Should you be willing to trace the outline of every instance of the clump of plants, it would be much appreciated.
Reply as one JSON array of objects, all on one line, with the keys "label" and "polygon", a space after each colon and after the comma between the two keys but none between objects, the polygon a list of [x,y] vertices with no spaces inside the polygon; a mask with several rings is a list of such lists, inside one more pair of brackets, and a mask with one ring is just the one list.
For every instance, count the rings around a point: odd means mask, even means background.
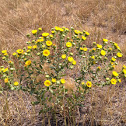
[{"label": "clump of plants", "polygon": [[95,42],[92,43],[92,48],[85,45],[86,40],[90,34],[86,30],[80,31],[73,28],[57,27],[51,29],[51,33],[46,33],[42,31],[42,28],[38,28],[38,30],[32,30],[32,35],[28,34],[29,41],[27,43],[27,47],[22,48],[17,50],[11,54],[6,50],[2,50],[1,55],[2,60],[4,65],[0,67],[0,75],[2,83],[1,86],[1,91],[8,90],[22,90],[28,92],[36,97],[36,101],[32,102],[33,106],[34,105],[40,104],[42,108],[40,112],[44,115],[48,115],[48,117],[50,112],[56,120],[57,118],[57,113],[61,114],[64,119],[65,125],[67,117],[71,122],[69,123],[74,124],[75,116],[79,106],[83,106],[84,98],[86,93],[89,92],[92,87],[103,86],[112,84],[114,85],[121,82],[121,79],[126,77],[126,67],[124,64],[121,71],[117,73],[114,69],[117,64],[117,60],[123,56],[120,48],[117,43],[103,39],[102,44],[98,44]]}]

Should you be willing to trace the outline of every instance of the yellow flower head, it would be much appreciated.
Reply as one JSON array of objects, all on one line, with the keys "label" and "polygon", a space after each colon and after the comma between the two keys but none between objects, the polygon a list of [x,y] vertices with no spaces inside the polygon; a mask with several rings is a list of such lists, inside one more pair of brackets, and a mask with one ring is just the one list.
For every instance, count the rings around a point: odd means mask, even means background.
[{"label": "yellow flower head", "polygon": [[42,31],[42,28],[38,28],[39,31]]},{"label": "yellow flower head", "polygon": [[81,83],[83,86],[85,84],[83,80]]},{"label": "yellow flower head", "polygon": [[111,84],[116,84],[117,82],[117,80],[113,78],[111,80]]},{"label": "yellow flower head", "polygon": [[92,85],[91,81],[87,81],[86,83],[87,87],[91,87]]},{"label": "yellow flower head", "polygon": [[22,49],[18,49],[16,52],[19,54],[22,54],[23,52],[23,50]]},{"label": "yellow flower head", "polygon": [[54,78],[52,78],[52,82],[55,83],[56,81],[56,79]]},{"label": "yellow flower head", "polygon": [[102,45],[98,44],[97,43],[97,48],[102,48]]},{"label": "yellow flower head", "polygon": [[46,41],[46,45],[49,46],[53,45],[52,44],[52,42],[50,41]]},{"label": "yellow flower head", "polygon": [[86,36],[91,35],[87,32],[85,32],[85,35],[88,35]]},{"label": "yellow flower head", "polygon": [[121,83],[121,79],[118,79],[118,82]]},{"label": "yellow flower head", "polygon": [[33,49],[37,49],[37,45],[33,45]]},{"label": "yellow flower head", "polygon": [[126,68],[122,70],[125,75],[126,73]]},{"label": "yellow flower head", "polygon": [[52,83],[48,80],[47,79],[44,83],[45,86],[49,87],[51,84]]},{"label": "yellow flower head", "polygon": [[87,51],[87,47],[85,47],[82,49],[86,52]]},{"label": "yellow flower head", "polygon": [[91,56],[92,59],[95,59],[95,56]]},{"label": "yellow flower head", "polygon": [[97,69],[101,70],[101,67],[99,66],[98,65]]},{"label": "yellow flower head", "polygon": [[12,55],[14,56],[18,54],[16,53],[15,51]]},{"label": "yellow flower head", "polygon": [[18,81],[14,82],[14,86],[18,86],[20,84],[17,82]]},{"label": "yellow flower head", "polygon": [[84,36],[82,36],[82,40],[86,40],[86,37]]},{"label": "yellow flower head", "polygon": [[9,79],[7,78],[5,78],[4,81],[6,83],[8,83]]},{"label": "yellow flower head", "polygon": [[122,57],[123,56],[122,53],[118,52],[117,55],[118,57]]},{"label": "yellow flower head", "polygon": [[124,65],[123,64],[123,68],[126,69],[126,66]]},{"label": "yellow flower head", "polygon": [[76,65],[76,61],[74,59],[72,63],[74,65]]},{"label": "yellow flower head", "polygon": [[48,33],[42,33],[43,38],[44,37],[46,37],[50,34]]},{"label": "yellow flower head", "polygon": [[32,30],[32,33],[33,35],[37,33],[37,30]]},{"label": "yellow flower head", "polygon": [[8,53],[4,53],[5,56],[9,54]]},{"label": "yellow flower head", "polygon": [[72,43],[71,42],[67,42],[66,45],[68,48],[72,46]]},{"label": "yellow flower head", "polygon": [[45,56],[49,56],[50,55],[50,51],[46,49],[43,51],[43,55]]},{"label": "yellow flower head", "polygon": [[102,56],[106,55],[106,52],[104,50],[101,50],[101,55],[104,55]]},{"label": "yellow flower head", "polygon": [[113,76],[117,77],[115,76],[119,76],[119,74],[115,71],[112,72]]},{"label": "yellow flower head", "polygon": [[3,50],[1,51],[3,54],[7,53],[7,50]]},{"label": "yellow flower head", "polygon": [[66,54],[62,54],[61,58],[62,56],[62,59],[64,59],[66,58]]},{"label": "yellow flower head", "polygon": [[8,68],[6,68],[4,69],[3,70],[4,73],[8,71]]},{"label": "yellow flower head", "polygon": [[56,31],[51,31],[52,34],[56,33],[54,32]]},{"label": "yellow flower head", "polygon": [[80,31],[78,30],[74,30],[75,34],[80,34]]},{"label": "yellow flower head", "polygon": [[28,49],[32,49],[32,46],[27,46]]},{"label": "yellow flower head", "polygon": [[103,42],[108,42],[108,39],[103,39]]},{"label": "yellow flower head", "polygon": [[25,63],[25,66],[27,66],[31,65],[31,60],[27,60]]},{"label": "yellow flower head", "polygon": [[68,61],[71,62],[73,62],[74,58],[73,60],[73,57],[68,57]]},{"label": "yellow flower head", "polygon": [[113,56],[111,60],[112,62],[116,61],[116,60]]},{"label": "yellow flower head", "polygon": [[62,79],[60,80],[63,85],[65,83],[65,79]]}]

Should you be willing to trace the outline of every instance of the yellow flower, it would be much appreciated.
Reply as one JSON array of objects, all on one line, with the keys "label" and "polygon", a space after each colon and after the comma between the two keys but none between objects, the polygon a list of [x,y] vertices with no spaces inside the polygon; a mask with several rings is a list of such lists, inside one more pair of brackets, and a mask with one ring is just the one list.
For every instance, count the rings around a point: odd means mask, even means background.
[{"label": "yellow flower", "polygon": [[7,53],[7,50],[3,50],[1,51],[3,54]]},{"label": "yellow flower", "polygon": [[76,65],[76,61],[74,59],[72,63],[74,65]]},{"label": "yellow flower", "polygon": [[121,79],[118,79],[118,82],[121,83]]},{"label": "yellow flower", "polygon": [[111,60],[113,61],[113,62],[117,60],[113,57],[112,58]]},{"label": "yellow flower", "polygon": [[16,53],[15,51],[12,55],[14,56],[18,54]]},{"label": "yellow flower", "polygon": [[72,46],[72,43],[71,42],[67,42],[66,45],[68,48]]},{"label": "yellow flower", "polygon": [[49,56],[50,55],[50,51],[46,49],[43,51],[43,55],[45,56]]},{"label": "yellow flower", "polygon": [[74,30],[75,34],[80,34],[80,31],[78,30]]},{"label": "yellow flower", "polygon": [[66,58],[66,54],[62,54],[61,58],[62,56],[62,59],[64,59]]},{"label": "yellow flower", "polygon": [[4,53],[5,56],[9,54],[8,53]]},{"label": "yellow flower", "polygon": [[33,49],[37,49],[37,45],[33,45]]},{"label": "yellow flower", "polygon": [[109,50],[112,51],[112,48],[110,46]]},{"label": "yellow flower", "polygon": [[50,38],[53,38],[53,35],[50,35]]},{"label": "yellow flower", "polygon": [[115,77],[119,75],[116,71],[113,71],[112,73],[114,77],[115,75]]},{"label": "yellow flower", "polygon": [[52,34],[56,33],[54,32],[56,31],[51,31]]},{"label": "yellow flower", "polygon": [[32,33],[33,35],[37,33],[37,30],[32,30]]},{"label": "yellow flower", "polygon": [[56,79],[54,78],[52,78],[52,82],[55,83],[56,81]]},{"label": "yellow flower", "polygon": [[46,45],[49,46],[53,45],[52,44],[52,42],[50,41],[46,41]]},{"label": "yellow flower", "polygon": [[86,37],[84,36],[82,36],[82,40],[86,40]]},{"label": "yellow flower", "polygon": [[31,60],[27,60],[25,63],[25,66],[27,66],[31,65]]},{"label": "yellow flower", "polygon": [[117,80],[113,78],[111,80],[111,84],[116,84],[117,82]]},{"label": "yellow flower", "polygon": [[106,52],[104,50],[101,50],[101,55],[104,55],[102,56],[106,55]]},{"label": "yellow flower", "polygon": [[6,68],[4,69],[3,70],[4,73],[8,71],[8,68]]},{"label": "yellow flower", "polygon": [[42,28],[38,28],[39,31],[42,31]]},{"label": "yellow flower", "polygon": [[82,80],[81,84],[84,85],[85,84]]},{"label": "yellow flower", "polygon": [[122,70],[125,75],[126,73],[126,68]]},{"label": "yellow flower", "polygon": [[124,65],[123,64],[123,68],[126,69],[126,66]]},{"label": "yellow flower", "polygon": [[98,48],[102,48],[102,45],[98,44],[97,45]]},{"label": "yellow flower", "polygon": [[95,59],[95,56],[91,56],[92,59]]},{"label": "yellow flower", "polygon": [[73,60],[73,57],[68,57],[68,61],[71,62],[73,62],[74,58]]},{"label": "yellow flower", "polygon": [[22,54],[23,52],[23,50],[22,49],[18,49],[16,52],[19,54]]},{"label": "yellow flower", "polygon": [[32,46],[27,46],[28,49],[32,49]]},{"label": "yellow flower", "polygon": [[18,86],[20,84],[17,82],[18,81],[14,82],[14,86]]},{"label": "yellow flower", "polygon": [[62,79],[60,80],[63,85],[65,83],[65,79]]},{"label": "yellow flower", "polygon": [[80,49],[81,50],[82,50],[86,52],[87,51],[87,47],[82,48],[81,46]]},{"label": "yellow flower", "polygon": [[5,78],[4,81],[6,83],[8,83],[9,79],[7,78]]},{"label": "yellow flower", "polygon": [[118,57],[122,57],[123,56],[122,53],[118,52],[117,55]]},{"label": "yellow flower", "polygon": [[88,32],[85,32],[85,33],[87,36],[90,35]]},{"label": "yellow flower", "polygon": [[86,83],[87,87],[91,87],[92,85],[91,81],[87,81]]},{"label": "yellow flower", "polygon": [[96,68],[99,70],[101,70],[101,67],[99,66]]},{"label": "yellow flower", "polygon": [[43,38],[44,37],[46,37],[50,34],[48,33],[42,33]]},{"label": "yellow flower", "polygon": [[51,82],[48,80],[47,79],[44,83],[44,85],[48,87],[49,86],[51,85]]},{"label": "yellow flower", "polygon": [[103,39],[103,42],[108,42],[108,39]]},{"label": "yellow flower", "polygon": [[87,51],[87,47],[85,47],[82,49],[86,52]]}]

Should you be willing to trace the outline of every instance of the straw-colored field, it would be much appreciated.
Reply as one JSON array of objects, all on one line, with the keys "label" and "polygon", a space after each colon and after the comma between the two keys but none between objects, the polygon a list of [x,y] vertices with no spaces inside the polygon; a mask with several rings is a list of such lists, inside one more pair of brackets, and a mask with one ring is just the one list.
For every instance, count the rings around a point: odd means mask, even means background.
[{"label": "straw-colored field", "polygon": [[[0,51],[4,49],[8,50],[9,53],[12,53],[16,50],[25,46],[28,39],[25,35],[29,33],[31,34],[31,30],[41,27],[44,32],[50,32],[51,28],[56,26],[63,27],[63,26],[68,28],[73,27],[79,30],[84,30],[89,31],[90,35],[86,41],[86,46],[90,47],[92,42],[101,43],[103,38],[105,38],[111,41],[118,43],[122,51],[123,56],[118,62],[118,64],[115,69],[119,71],[124,63],[126,66],[126,0],[0,0]],[[111,85],[106,87],[100,88],[92,88],[90,92],[86,96],[84,100],[84,106],[80,110],[80,116],[77,117],[78,126],[84,125],[85,126],[126,126],[126,81],[122,80],[122,83],[114,86]],[[19,91],[20,92],[14,91],[6,92],[5,90],[0,96],[0,126],[38,126],[42,125],[42,115],[38,115],[39,110],[41,109],[39,105],[37,106],[32,106],[30,102],[34,100],[34,97],[25,92]],[[4,64],[0,58],[0,65]],[[62,126],[63,124],[59,122],[58,126]]]}]

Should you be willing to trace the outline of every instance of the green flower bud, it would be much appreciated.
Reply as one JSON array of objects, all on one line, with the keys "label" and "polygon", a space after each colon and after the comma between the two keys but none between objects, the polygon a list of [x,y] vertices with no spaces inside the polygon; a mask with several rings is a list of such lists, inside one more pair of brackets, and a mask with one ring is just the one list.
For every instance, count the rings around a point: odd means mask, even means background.
[{"label": "green flower bud", "polygon": [[49,75],[44,76],[47,78],[49,78]]},{"label": "green flower bud", "polygon": [[93,42],[93,45],[96,45],[96,42]]},{"label": "green flower bud", "polygon": [[60,84],[60,81],[56,81],[57,84]]},{"label": "green flower bud", "polygon": [[10,68],[10,71],[15,71],[15,68]]},{"label": "green flower bud", "polygon": [[37,55],[39,56],[40,54],[38,51]]},{"label": "green flower bud", "polygon": [[106,81],[109,81],[111,79],[107,78],[106,77]]},{"label": "green flower bud", "polygon": [[72,65],[71,64],[69,68],[72,69],[75,67]]},{"label": "green flower bud", "polygon": [[73,53],[70,53],[70,56],[73,56]]}]

